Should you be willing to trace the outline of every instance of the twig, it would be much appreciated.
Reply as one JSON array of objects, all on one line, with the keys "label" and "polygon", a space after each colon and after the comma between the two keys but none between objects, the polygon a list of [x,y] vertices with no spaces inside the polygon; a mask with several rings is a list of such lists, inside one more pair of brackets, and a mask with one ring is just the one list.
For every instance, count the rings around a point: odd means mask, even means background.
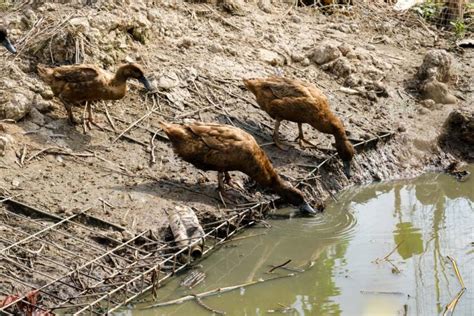
[{"label": "twig", "polygon": [[461,275],[457,266],[455,259],[450,256],[447,256],[447,257],[451,262],[455,271],[456,275],[461,286],[464,290],[466,288]]},{"label": "twig", "polygon": [[204,6],[206,7],[225,24],[234,28],[240,31],[242,31],[242,29],[234,24],[230,22],[219,14],[219,13],[214,10],[214,9],[207,5]]},{"label": "twig", "polygon": [[155,150],[156,145],[155,147],[154,141],[158,132],[158,130],[157,130],[152,137],[150,142],[151,152],[151,158],[150,165],[152,165],[156,163]]},{"label": "twig", "polygon": [[24,166],[25,159],[27,150],[26,149],[26,145],[24,145],[22,149],[22,151],[20,159],[20,165],[23,166]]},{"label": "twig", "polygon": [[14,195],[12,196],[6,197],[0,200],[0,204],[1,203],[8,201],[17,197],[21,196],[23,194],[16,194],[18,195]]},{"label": "twig", "polygon": [[404,241],[403,239],[400,243],[398,243],[394,249],[381,260],[387,261],[390,256],[397,250]]},{"label": "twig", "polygon": [[443,311],[443,316],[450,315],[454,314],[454,310],[458,302],[466,290],[466,288],[462,288],[456,295],[453,299],[445,308],[444,313]]},{"label": "twig", "polygon": [[272,273],[273,271],[277,269],[285,266],[293,260],[289,259],[287,261],[279,265],[275,266],[268,271],[268,273]]},{"label": "twig", "polygon": [[26,161],[28,162],[30,161],[41,154],[49,150],[57,148],[58,147],[47,147],[49,148],[45,148],[31,155]]},{"label": "twig", "polygon": [[405,294],[401,292],[397,292],[381,291],[369,291],[361,290],[360,293],[363,294],[373,294],[390,295],[405,295]]},{"label": "twig", "polygon": [[455,271],[456,275],[457,278],[461,286],[461,289],[451,301],[449,304],[447,304],[443,313],[443,316],[449,315],[453,314],[458,302],[466,290],[466,288],[461,275],[457,266],[455,259],[450,256],[446,256],[451,262]]},{"label": "twig", "polygon": [[255,234],[251,235],[243,236],[235,238],[229,239],[221,243],[222,244],[223,244],[236,241],[250,238],[263,235],[266,235],[266,233],[258,233],[260,234]]},{"label": "twig", "polygon": [[67,152],[62,150],[62,148],[54,147],[49,147],[44,149],[43,149],[35,153],[26,160],[27,162],[33,159],[39,155],[43,153],[50,154],[64,155],[68,156],[81,157],[92,157],[95,155],[91,153],[81,153]]},{"label": "twig", "polygon": [[107,119],[109,123],[114,131],[115,132],[117,131],[116,127],[108,111],[107,105],[106,105],[105,102],[102,103],[103,105],[106,116]]},{"label": "twig", "polygon": [[131,124],[121,133],[112,141],[112,143],[116,142],[119,139],[132,128],[143,120],[149,117],[149,116],[157,109],[153,108],[140,118]]}]

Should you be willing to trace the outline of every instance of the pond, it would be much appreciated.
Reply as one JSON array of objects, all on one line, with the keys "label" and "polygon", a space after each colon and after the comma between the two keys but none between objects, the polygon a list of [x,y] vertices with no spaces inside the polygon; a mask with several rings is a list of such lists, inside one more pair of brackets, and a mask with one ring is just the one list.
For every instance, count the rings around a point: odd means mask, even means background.
[{"label": "pond", "polygon": [[[193,268],[206,274],[205,280],[190,290],[179,286],[186,274],[178,276],[158,291],[158,301],[162,302],[223,287],[238,285],[256,280],[287,276],[201,299],[203,303],[215,310],[224,311],[228,315],[265,315],[269,314],[312,315],[440,315],[461,289],[456,273],[449,256],[455,260],[467,290],[455,305],[454,315],[474,315],[474,178],[470,178],[465,182],[457,182],[453,177],[442,174],[427,174],[416,179],[376,184],[349,189],[337,196],[337,202],[331,203],[322,214],[314,218],[268,219],[271,228],[253,228],[238,236]],[[149,309],[141,309],[151,303],[139,305],[118,314],[135,316],[158,315],[208,315],[213,314],[192,300],[181,304]],[[291,260],[285,267],[298,269],[291,271],[279,267],[269,274],[270,267]],[[473,174],[474,165],[468,168]]]}]

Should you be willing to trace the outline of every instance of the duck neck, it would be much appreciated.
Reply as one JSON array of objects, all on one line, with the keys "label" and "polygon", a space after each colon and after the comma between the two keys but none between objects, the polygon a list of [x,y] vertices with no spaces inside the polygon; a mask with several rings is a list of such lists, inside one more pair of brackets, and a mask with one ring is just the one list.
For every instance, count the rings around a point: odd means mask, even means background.
[{"label": "duck neck", "polygon": [[301,192],[295,188],[293,187],[287,182],[283,180],[277,175],[276,174],[276,178],[273,179],[272,183],[272,187],[273,191],[286,201],[290,203],[295,206],[298,206],[304,203],[304,198]]},{"label": "duck neck", "polygon": [[116,86],[123,86],[125,85],[128,78],[128,77],[124,71],[123,68],[119,68],[115,74],[111,81],[111,85]]},{"label": "duck neck", "polygon": [[335,138],[335,146],[337,150],[338,154],[343,161],[351,161],[354,154],[354,148],[350,142],[344,130],[343,130],[341,131],[340,131],[336,134],[334,134]]}]

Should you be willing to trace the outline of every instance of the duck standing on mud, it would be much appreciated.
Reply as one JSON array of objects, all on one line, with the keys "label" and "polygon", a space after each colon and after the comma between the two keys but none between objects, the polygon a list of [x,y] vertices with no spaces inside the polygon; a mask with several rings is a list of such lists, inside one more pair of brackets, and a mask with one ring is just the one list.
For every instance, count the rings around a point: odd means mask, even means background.
[{"label": "duck standing on mud", "polygon": [[302,81],[278,77],[272,77],[268,78],[244,79],[245,86],[256,96],[256,100],[260,107],[276,120],[273,135],[274,142],[280,149],[285,149],[280,143],[278,137],[278,132],[281,120],[286,120],[298,123],[299,134],[296,140],[298,140],[301,146],[303,142],[311,144],[310,142],[304,139],[302,124],[306,123],[321,132],[334,135],[335,139],[335,146],[344,166],[344,172],[348,178],[351,176],[350,172],[352,159],[355,153],[353,146],[348,139],[342,122],[330,109],[327,97],[317,88],[313,85]]},{"label": "duck standing on mud", "polygon": [[8,34],[6,28],[2,26],[0,26],[0,43],[10,52],[14,54],[17,52],[15,48],[10,41],[8,37]]},{"label": "duck standing on mud", "polygon": [[251,135],[240,129],[226,125],[215,124],[211,123],[171,124],[160,121],[160,125],[171,141],[176,154],[187,162],[202,170],[212,170],[218,172],[218,189],[222,192],[224,188],[224,182],[231,186],[231,179],[229,171],[240,171],[246,174],[262,186],[269,187],[286,201],[299,208],[301,212],[308,214],[316,214],[315,210],[306,202],[301,192],[282,179],[275,170],[266,154]]},{"label": "duck standing on mud", "polygon": [[[127,87],[126,83],[129,78],[135,78],[144,85],[147,90],[153,90],[144,73],[143,69],[138,65],[134,63],[120,65],[114,76],[104,70],[94,65],[72,65],[50,68],[43,65],[37,65],[38,75],[51,87],[53,92],[63,103],[67,111],[70,123],[74,124],[75,122],[72,110],[72,106],[88,101],[107,100],[117,100],[122,98],[126,95]],[[91,106],[88,104],[88,122],[94,124]]]}]

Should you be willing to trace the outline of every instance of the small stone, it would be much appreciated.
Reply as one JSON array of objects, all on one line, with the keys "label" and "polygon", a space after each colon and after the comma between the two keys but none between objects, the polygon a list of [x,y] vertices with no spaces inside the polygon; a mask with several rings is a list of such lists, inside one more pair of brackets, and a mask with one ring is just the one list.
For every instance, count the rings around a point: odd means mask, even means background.
[{"label": "small stone", "polygon": [[125,242],[131,240],[134,236],[135,235],[131,232],[127,230],[121,232],[122,236],[122,242]]},{"label": "small stone", "polygon": [[432,99],[435,103],[450,104],[455,104],[457,100],[455,96],[450,92],[448,87],[444,82],[439,82],[436,78],[432,77],[433,78],[427,80],[421,85],[420,90],[424,99]]},{"label": "small stone", "polygon": [[12,142],[12,140],[11,136],[7,135],[3,135],[1,136],[0,137],[0,156],[4,156],[7,150]]},{"label": "small stone", "polygon": [[426,109],[427,108],[421,107],[419,108],[418,108],[417,112],[422,115],[424,115],[430,112]]},{"label": "small stone", "polygon": [[183,38],[177,45],[178,48],[181,48],[188,49],[196,43],[194,39],[190,38]]},{"label": "small stone", "polygon": [[371,101],[377,101],[377,96],[375,92],[373,91],[368,91],[366,94],[367,99],[369,99]]},{"label": "small stone", "polygon": [[268,34],[264,36],[264,40],[265,39],[272,43],[276,43],[277,41],[277,37],[273,34]]},{"label": "small stone", "polygon": [[16,178],[12,180],[12,186],[17,187],[21,184],[21,180],[18,178]]},{"label": "small stone", "polygon": [[434,100],[430,99],[426,99],[421,101],[420,100],[420,104],[425,108],[429,109],[433,109],[436,103]]},{"label": "small stone", "polygon": [[224,49],[220,44],[216,43],[212,43],[209,47],[209,51],[213,53],[220,53],[224,51]]},{"label": "small stone", "polygon": [[370,44],[366,44],[365,46],[365,50],[366,49],[370,51],[375,51],[376,49],[376,47],[375,46]]},{"label": "small stone", "polygon": [[30,111],[29,113],[29,117],[31,121],[39,126],[43,126],[45,123],[45,119],[44,115],[39,112],[34,106]]},{"label": "small stone", "polygon": [[90,28],[90,25],[87,17],[75,17],[77,18],[72,18],[69,20],[69,24],[75,28],[76,32],[83,33],[87,33]]},{"label": "small stone", "polygon": [[313,62],[319,65],[332,61],[338,58],[342,55],[340,49],[339,51],[338,47],[333,44],[326,44],[315,48],[308,56]]},{"label": "small stone", "polygon": [[273,51],[268,50],[264,49],[259,49],[258,53],[259,55],[260,60],[261,60],[274,66],[280,65],[278,66],[285,65],[285,61],[284,57]]},{"label": "small stone", "polygon": [[309,66],[311,63],[309,59],[308,58],[304,58],[301,62],[301,65],[304,66]]},{"label": "small stone", "polygon": [[352,51],[352,49],[350,45],[346,43],[344,43],[340,45],[339,44],[338,48],[342,55],[345,56],[351,51]]},{"label": "small stone", "polygon": [[434,49],[427,52],[423,60],[422,64],[419,68],[417,75],[420,80],[426,80],[435,77],[438,81],[443,82],[448,82],[451,78],[451,67],[453,58],[447,51],[438,49]]},{"label": "small stone", "polygon": [[350,75],[354,70],[354,68],[351,62],[345,57],[341,57],[334,61],[334,62],[332,66],[332,72],[338,76],[344,78]]},{"label": "small stone", "polygon": [[55,108],[51,101],[41,100],[34,103],[34,108],[40,112],[41,113],[46,113],[51,112]]},{"label": "small stone", "polygon": [[406,127],[402,125],[400,125],[397,129],[398,132],[403,133],[401,132],[406,132]]},{"label": "small stone", "polygon": [[150,22],[155,22],[159,20],[160,18],[160,10],[158,9],[148,9],[147,12],[147,17]]},{"label": "small stone", "polygon": [[292,15],[294,16],[291,16],[290,20],[295,23],[300,23],[302,22],[302,18],[296,15]]},{"label": "small stone", "polygon": [[29,98],[29,97],[22,93],[16,93],[12,95],[14,96],[9,96],[9,101],[0,105],[0,119],[9,119],[17,121],[21,119],[28,114],[31,108],[32,103]]},{"label": "small stone", "polygon": [[158,80],[157,86],[162,89],[169,90],[174,88],[178,86],[180,81],[178,76],[175,72],[171,71],[161,76]]},{"label": "small stone", "polygon": [[272,7],[271,0],[259,0],[257,5],[263,12],[268,13],[272,13]]},{"label": "small stone", "polygon": [[299,62],[304,61],[302,60],[306,57],[305,56],[301,54],[293,53],[292,55],[291,53],[291,58],[293,62]]}]

